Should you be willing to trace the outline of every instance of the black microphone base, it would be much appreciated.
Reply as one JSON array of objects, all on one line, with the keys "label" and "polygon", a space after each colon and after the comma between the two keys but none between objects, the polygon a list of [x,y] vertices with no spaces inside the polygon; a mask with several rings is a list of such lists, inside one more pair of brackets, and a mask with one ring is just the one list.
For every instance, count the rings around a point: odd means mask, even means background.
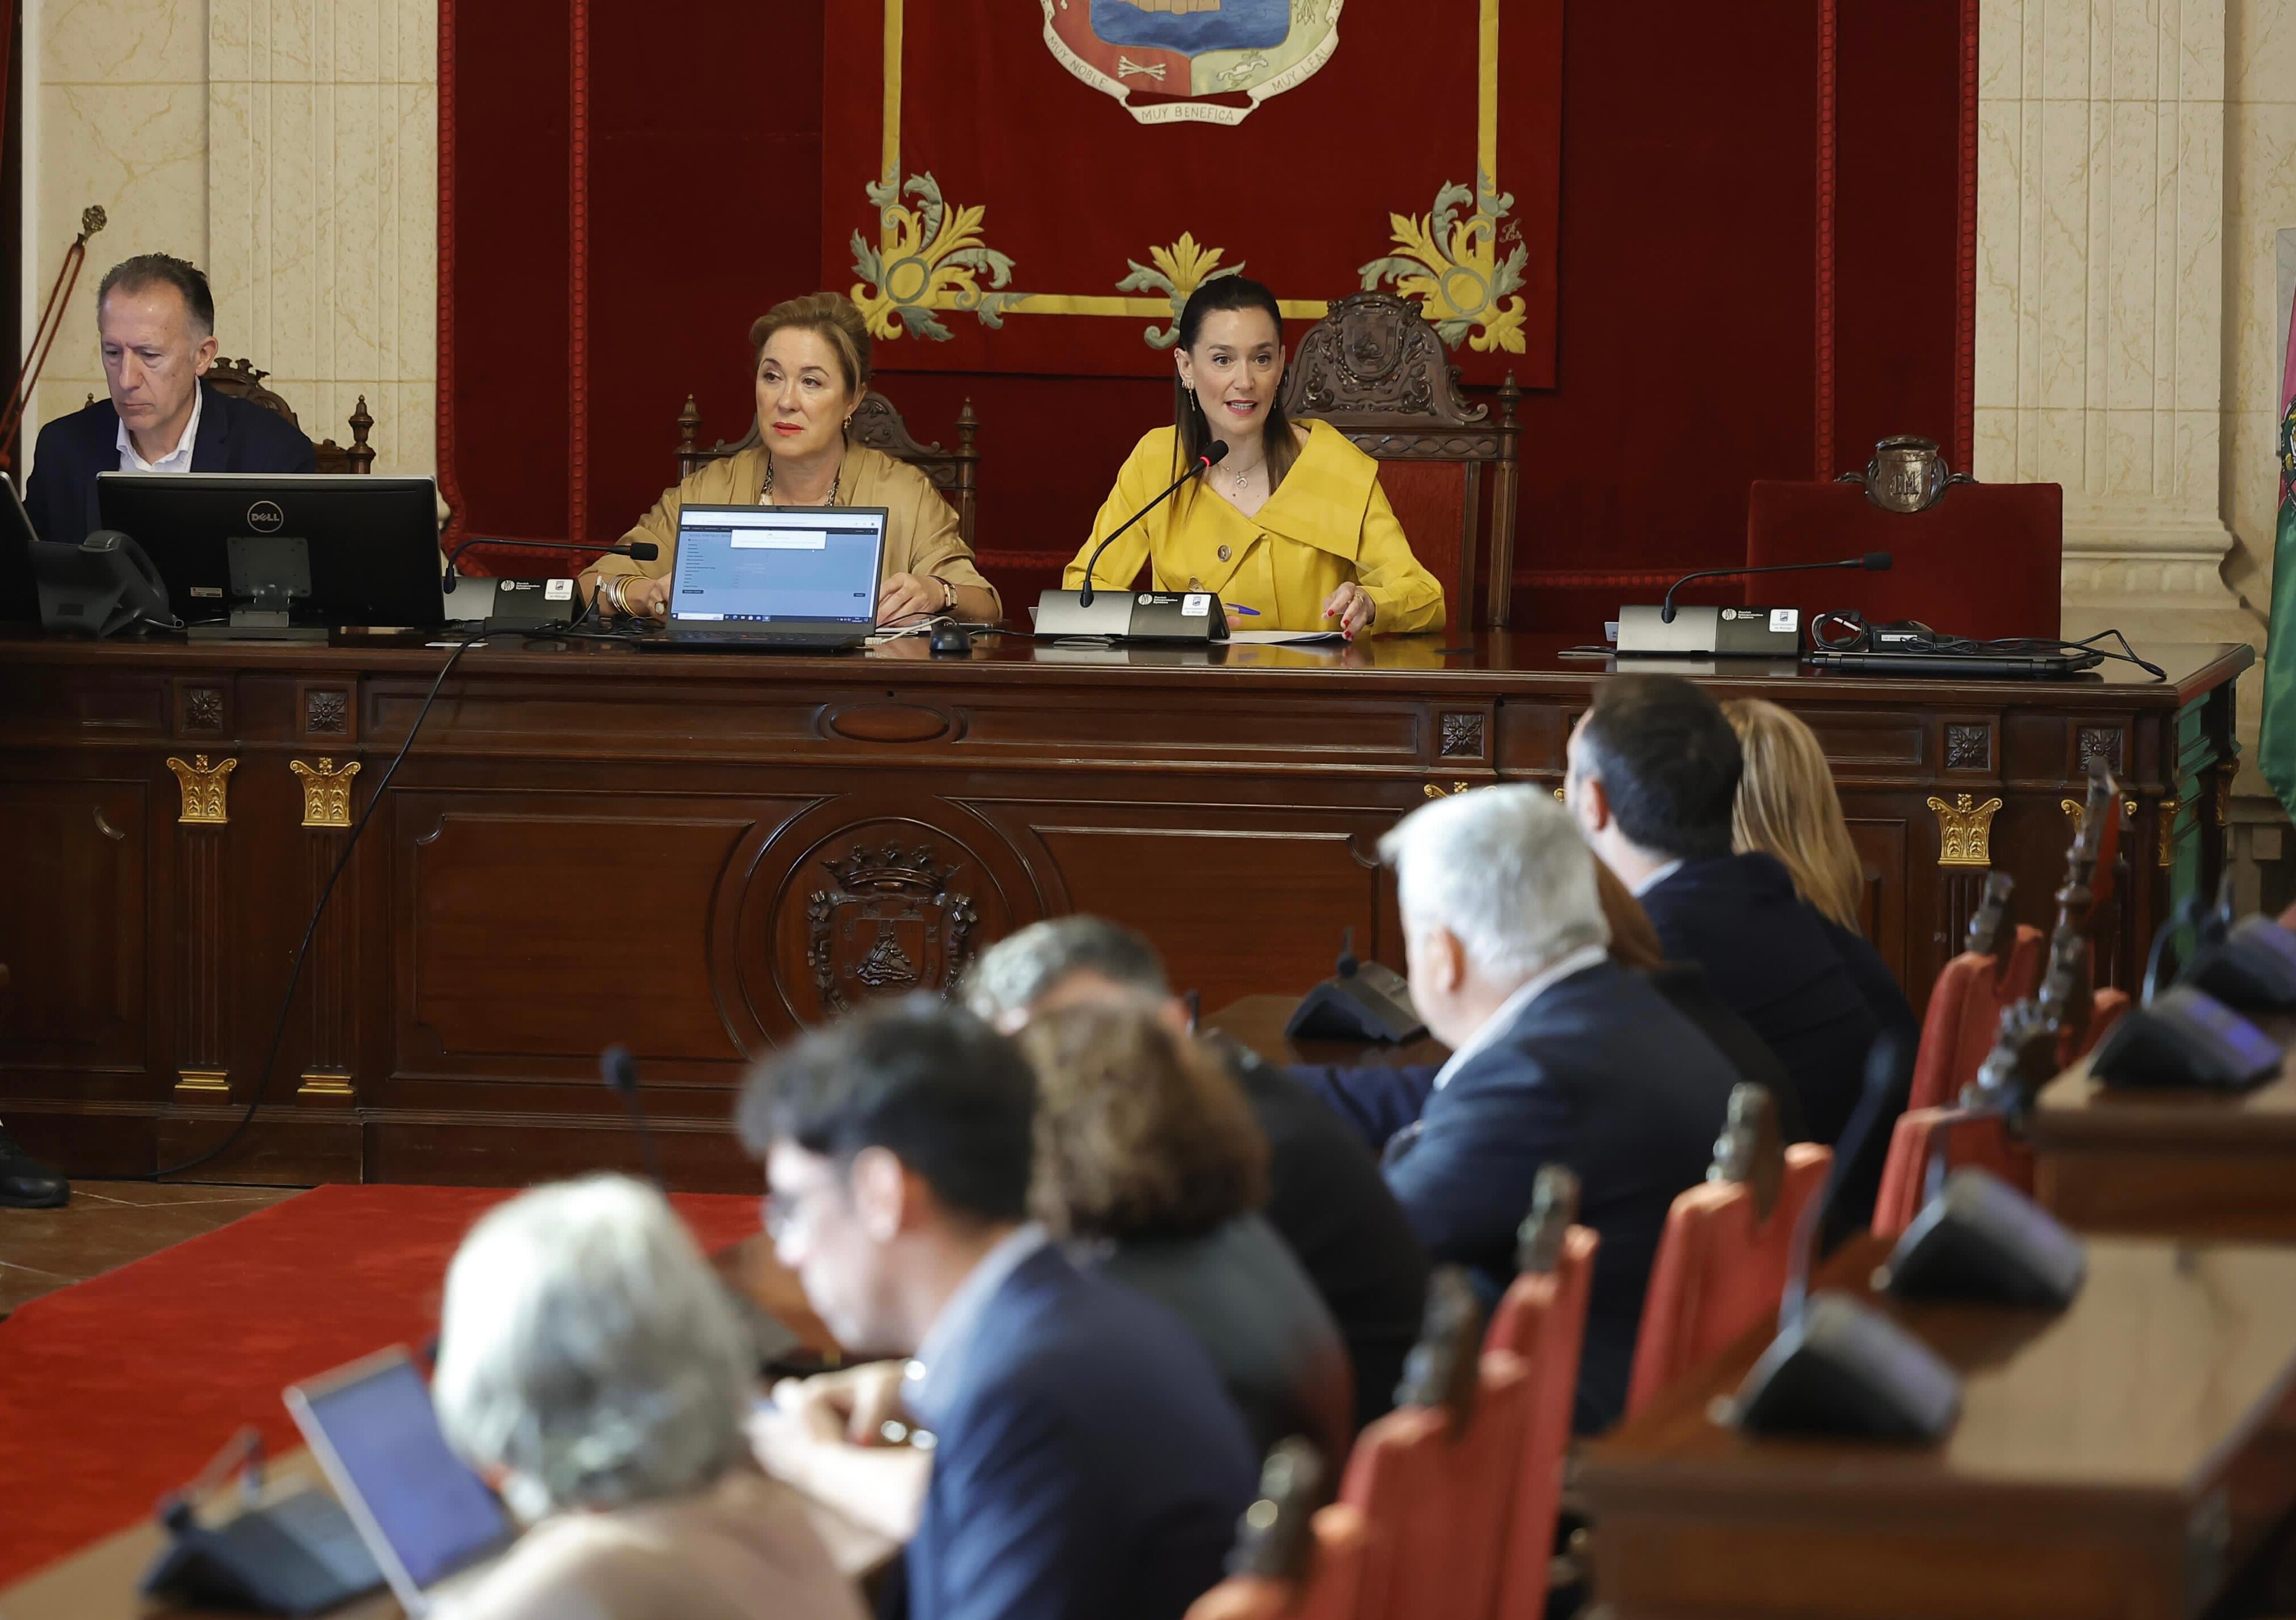
[{"label": "black microphone base", "polygon": [[1740,656],[1792,659],[1800,655],[1801,615],[1796,608],[1677,606],[1672,622],[1664,621],[1660,606],[1623,606],[1619,619],[1617,650],[1620,655]]},{"label": "black microphone base", "polygon": [[1088,606],[1078,591],[1044,591],[1036,611],[1035,633],[1040,638],[1087,638],[1174,642],[1214,642],[1229,639],[1225,611],[1218,593],[1146,592],[1097,588]]},{"label": "black microphone base", "polygon": [[540,634],[569,628],[585,611],[580,594],[571,577],[537,579],[486,578],[461,576],[453,580],[444,599],[448,620],[458,622],[481,622],[488,632],[528,632]]}]

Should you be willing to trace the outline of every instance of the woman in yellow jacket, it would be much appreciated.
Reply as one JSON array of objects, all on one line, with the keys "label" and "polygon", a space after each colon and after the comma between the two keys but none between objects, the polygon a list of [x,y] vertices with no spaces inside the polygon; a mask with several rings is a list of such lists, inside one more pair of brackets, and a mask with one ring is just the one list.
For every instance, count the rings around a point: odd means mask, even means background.
[{"label": "woman in yellow jacket", "polygon": [[1236,275],[1200,284],[1183,307],[1177,339],[1176,425],[1144,435],[1123,465],[1086,544],[1064,571],[1064,589],[1081,589],[1093,550],[1218,441],[1226,446],[1224,459],[1193,479],[1116,540],[1093,570],[1095,587],[1128,588],[1144,560],[1152,564],[1153,589],[1218,593],[1234,627],[1292,630],[1337,628],[1348,636],[1435,630],[1445,624],[1443,588],[1417,560],[1377,480],[1377,462],[1326,422],[1299,427],[1287,421],[1280,398],[1283,362],[1278,302],[1265,286]]}]

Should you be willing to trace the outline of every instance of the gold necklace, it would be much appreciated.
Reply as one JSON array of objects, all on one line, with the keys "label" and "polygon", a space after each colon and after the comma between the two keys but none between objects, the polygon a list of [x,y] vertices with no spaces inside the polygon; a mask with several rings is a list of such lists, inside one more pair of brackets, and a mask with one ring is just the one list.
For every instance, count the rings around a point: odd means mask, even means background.
[{"label": "gold necklace", "polygon": [[1259,460],[1245,467],[1227,470],[1229,475],[1233,480],[1232,488],[1233,493],[1239,494],[1242,492],[1251,473],[1264,464],[1267,459],[1265,450]]},{"label": "gold necklace", "polygon": [[[769,452],[767,466],[758,499],[759,505],[770,503],[775,479],[775,463]],[[832,476],[832,480],[826,499],[821,503],[825,506],[835,506],[841,481],[841,459],[839,467]]]}]

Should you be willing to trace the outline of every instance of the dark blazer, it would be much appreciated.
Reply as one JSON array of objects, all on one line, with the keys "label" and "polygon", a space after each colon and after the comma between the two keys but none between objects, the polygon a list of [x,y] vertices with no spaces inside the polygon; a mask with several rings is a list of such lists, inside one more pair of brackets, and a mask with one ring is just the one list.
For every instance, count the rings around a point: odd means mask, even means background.
[{"label": "dark blazer", "polygon": [[1270,1145],[1270,1201],[1262,1213],[1292,1250],[1328,1307],[1346,1346],[1354,1370],[1354,1420],[1357,1428],[1391,1409],[1403,1366],[1422,1322],[1430,1264],[1424,1249],[1382,1176],[1374,1146],[1365,1143],[1324,1102],[1285,1072],[1233,1042],[1219,1042]]},{"label": "dark blazer", "polygon": [[[43,539],[75,544],[99,527],[95,482],[98,473],[119,470],[119,416],[108,397],[45,424],[39,431],[25,502],[36,529]],[[201,420],[193,454],[193,471],[308,474],[316,470],[313,443],[295,426],[268,408],[224,396],[202,380]]]},{"label": "dark blazer", "polygon": [[[1513,1279],[1517,1228],[1530,1207],[1537,1173],[1546,1163],[1567,1163],[1581,1179],[1580,1222],[1599,1232],[1574,1419],[1578,1433],[1598,1432],[1622,1414],[1650,1268],[1673,1198],[1704,1177],[1738,1075],[1712,1042],[1668,1003],[1646,978],[1604,960],[1546,989],[1497,1041],[1470,1058],[1442,1089],[1423,1091],[1406,1075],[1385,1083],[1396,1113],[1423,1093],[1423,1110],[1387,1144],[1387,1181],[1436,1260],[1467,1264],[1490,1301]],[[1358,1095],[1382,1071],[1356,1071]]]},{"label": "dark blazer", "polygon": [[1857,1103],[1867,1051],[1882,1027],[1816,914],[1798,898],[1785,868],[1767,854],[1748,853],[1687,863],[1639,896],[1669,959],[1699,963],[1712,991],[1763,1038],[1792,1076],[1812,1140],[1834,1143]]},{"label": "dark blazer", "polygon": [[1119,1284],[1079,1273],[1054,1248],[1025,1258],[989,1299],[948,1387],[931,1392],[938,1445],[918,1529],[904,1554],[910,1620],[1178,1620],[1192,1601],[1220,1579],[1237,1518],[1256,1496],[1259,1465],[1244,1425],[1201,1346],[1165,1308]]}]

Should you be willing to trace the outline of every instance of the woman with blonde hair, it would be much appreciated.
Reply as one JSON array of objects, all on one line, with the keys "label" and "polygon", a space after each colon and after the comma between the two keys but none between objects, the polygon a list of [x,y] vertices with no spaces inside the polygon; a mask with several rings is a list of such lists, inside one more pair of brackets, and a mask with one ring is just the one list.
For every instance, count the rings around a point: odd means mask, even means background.
[{"label": "woman with blonde hair", "polygon": [[1743,766],[1733,808],[1733,851],[1767,853],[1784,865],[1800,898],[1816,915],[1857,988],[1884,1029],[1900,1035],[1908,1056],[1918,1043],[1920,1025],[1894,975],[1862,931],[1863,863],[1852,843],[1832,772],[1817,738],[1805,723],[1778,705],[1758,699],[1736,699],[1720,706],[1740,740]]},{"label": "woman with blonde hair", "polygon": [[652,542],[660,554],[650,563],[619,555],[602,557],[583,577],[605,613],[652,618],[665,614],[683,504],[883,507],[889,511],[878,604],[879,623],[891,624],[945,614],[967,621],[996,623],[1002,605],[960,533],[955,513],[922,471],[884,453],[850,442],[850,424],[871,380],[871,338],[857,308],[843,295],[824,291],[777,304],[750,327],[758,445],[702,465],[664,495],[622,540]]},{"label": "woman with blonde hair", "polygon": [[1353,1436],[1353,1375],[1337,1325],[1299,1262],[1259,1211],[1267,1197],[1269,1148],[1248,1101],[1222,1061],[1198,1043],[1174,1032],[1145,1000],[1136,1006],[1080,1002],[1034,1019],[1016,1037],[1039,1077],[1031,1211],[1078,1262],[1160,1302],[1201,1341],[1262,1450],[1289,1436],[1304,1435],[1328,1458],[1343,1458]]}]

